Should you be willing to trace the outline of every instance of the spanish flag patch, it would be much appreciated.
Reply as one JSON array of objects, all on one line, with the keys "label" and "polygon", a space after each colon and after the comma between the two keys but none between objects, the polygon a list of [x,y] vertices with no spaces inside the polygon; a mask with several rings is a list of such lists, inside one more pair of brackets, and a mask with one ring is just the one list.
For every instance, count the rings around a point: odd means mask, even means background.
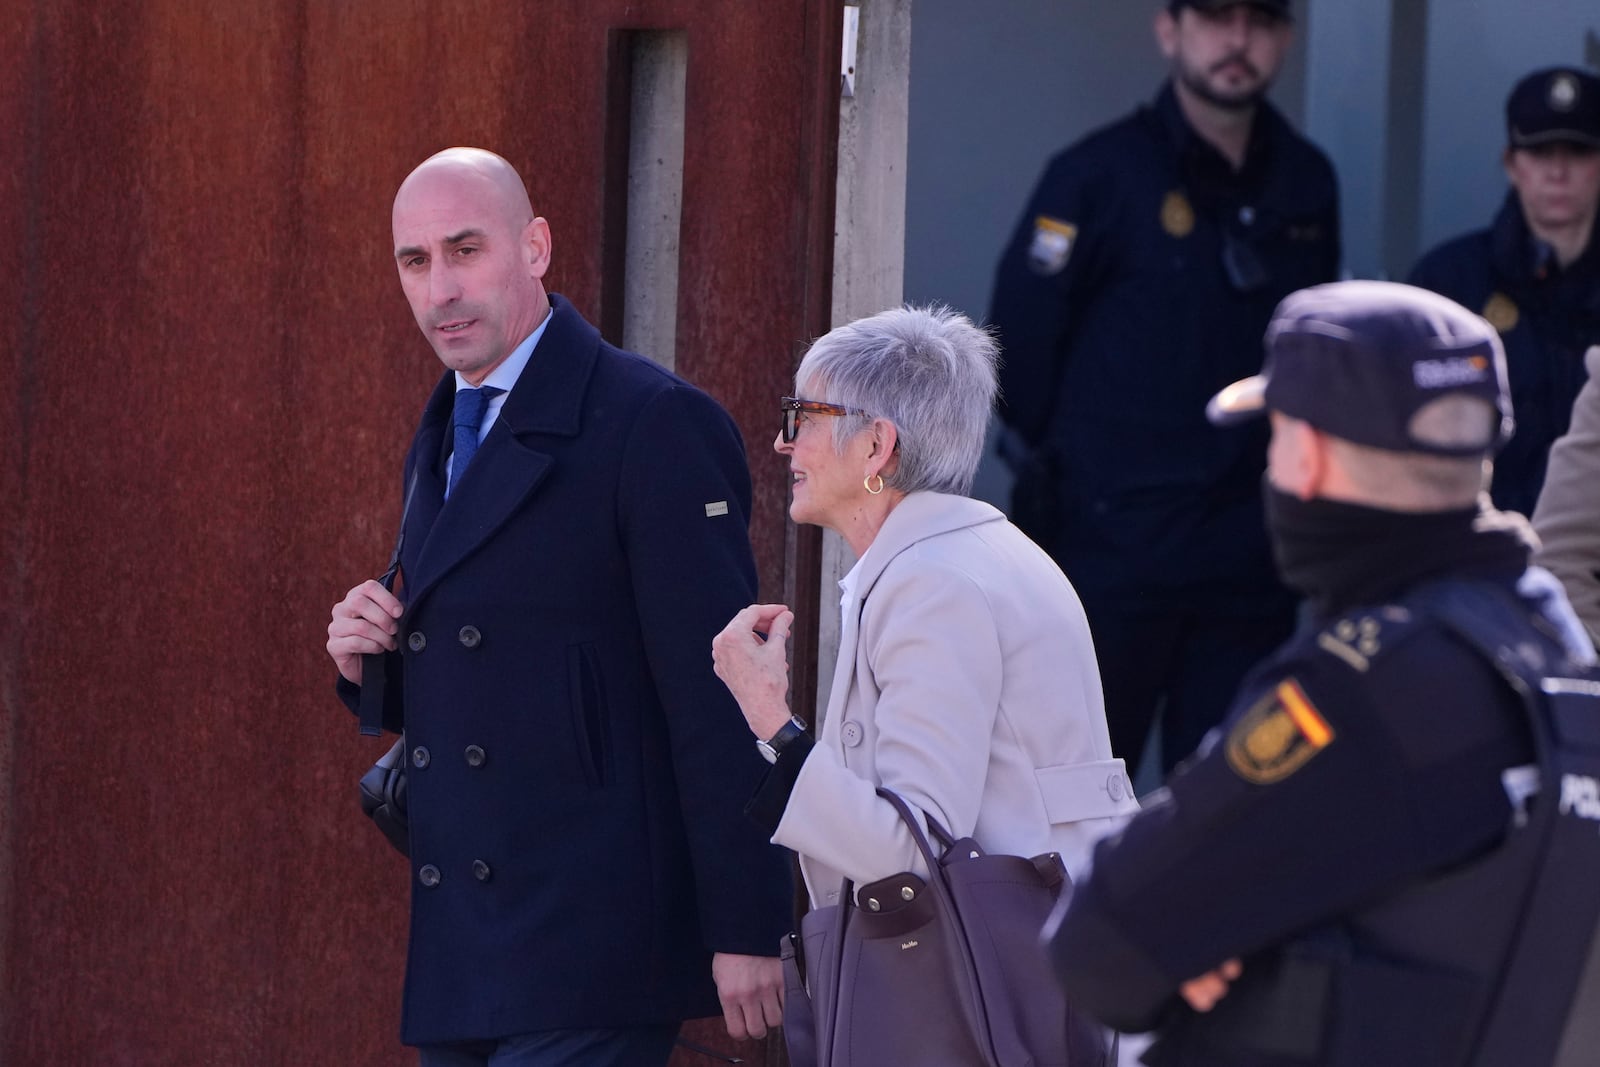
[{"label": "spanish flag patch", "polygon": [[1035,229],[1028,255],[1029,265],[1035,273],[1047,276],[1057,274],[1065,267],[1077,237],[1078,229],[1076,225],[1041,214],[1035,218]]},{"label": "spanish flag patch", "polygon": [[1241,716],[1229,733],[1224,747],[1228,763],[1240,777],[1255,784],[1269,785],[1286,779],[1335,739],[1335,732],[1293,678],[1284,681]]}]

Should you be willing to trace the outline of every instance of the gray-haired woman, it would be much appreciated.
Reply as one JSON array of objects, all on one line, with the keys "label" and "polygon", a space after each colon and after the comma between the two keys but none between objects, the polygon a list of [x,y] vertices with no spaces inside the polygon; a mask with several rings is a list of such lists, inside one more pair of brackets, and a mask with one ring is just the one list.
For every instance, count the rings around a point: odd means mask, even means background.
[{"label": "gray-haired woman", "polygon": [[773,841],[796,851],[815,906],[837,903],[843,877],[862,884],[924,866],[917,848],[893,807],[875,793],[882,784],[959,836],[971,835],[989,851],[1028,855],[1057,850],[1074,876],[1083,872],[1092,843],[1137,809],[1122,761],[1112,757],[1091,635],[1077,596],[1054,562],[991,506],[968,498],[995,393],[997,349],[989,334],[947,308],[890,310],[833,330],[810,348],[796,373],[795,396],[782,399],[783,427],[774,448],[788,459],[794,479],[791,517],[839,532],[859,559],[841,584],[842,642],[822,729],[814,745],[791,719],[784,645],[794,616],[785,605],[753,605],[740,612],[713,642],[715,665],[774,767],[750,809],[772,829]]}]

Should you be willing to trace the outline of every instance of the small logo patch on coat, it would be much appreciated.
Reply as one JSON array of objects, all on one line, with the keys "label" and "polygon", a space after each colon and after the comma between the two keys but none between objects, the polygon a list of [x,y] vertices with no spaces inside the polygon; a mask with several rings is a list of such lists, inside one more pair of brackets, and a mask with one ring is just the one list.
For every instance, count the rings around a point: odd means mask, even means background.
[{"label": "small logo patch on coat", "polygon": [[1335,734],[1297,683],[1291,679],[1283,682],[1242,716],[1229,733],[1225,750],[1228,763],[1241,778],[1258,785],[1274,784],[1287,778],[1333,741]]},{"label": "small logo patch on coat", "polygon": [[705,506],[705,512],[707,517],[714,517],[729,514],[729,508],[728,504],[725,500],[707,503]]}]

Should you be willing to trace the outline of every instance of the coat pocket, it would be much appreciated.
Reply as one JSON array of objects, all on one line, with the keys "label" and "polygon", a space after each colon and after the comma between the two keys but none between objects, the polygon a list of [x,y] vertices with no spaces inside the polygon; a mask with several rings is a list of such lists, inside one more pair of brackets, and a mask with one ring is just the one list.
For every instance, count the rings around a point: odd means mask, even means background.
[{"label": "coat pocket", "polygon": [[569,687],[572,702],[571,718],[578,761],[586,782],[593,789],[603,788],[609,780],[610,724],[606,701],[603,675],[600,669],[598,654],[593,644],[584,643],[568,647]]}]

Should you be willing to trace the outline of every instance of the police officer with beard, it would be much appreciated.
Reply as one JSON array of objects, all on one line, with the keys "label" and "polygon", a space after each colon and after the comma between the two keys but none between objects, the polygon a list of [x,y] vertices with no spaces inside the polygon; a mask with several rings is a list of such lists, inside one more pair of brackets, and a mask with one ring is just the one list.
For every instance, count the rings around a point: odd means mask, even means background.
[{"label": "police officer with beard", "polygon": [[1310,617],[1292,639],[1247,678],[1227,719],[1157,800],[1095,852],[1092,871],[1047,931],[1058,972],[1075,1004],[1121,1030],[1157,1030],[1145,1064],[1243,1067],[1592,1063],[1593,1045],[1573,1024],[1595,1016],[1600,953],[1591,959],[1600,907],[1600,696],[1591,647],[1553,577],[1528,565],[1530,538],[1522,517],[1490,511],[1480,496],[1487,458],[1512,427],[1499,339],[1484,320],[1436,294],[1391,282],[1339,282],[1286,298],[1269,328],[1264,372],[1219,392],[1209,413],[1223,423],[1269,410],[1268,523],[1284,579],[1309,599]]},{"label": "police officer with beard", "polygon": [[1063,151],[1049,163],[1000,262],[989,316],[1002,342],[1002,453],[1017,474],[1012,519],[1060,563],[1084,602],[1098,652],[1114,753],[1136,762],[1153,720],[1163,706],[1162,750],[1167,770],[1219,720],[1243,672],[1281,642],[1293,626],[1294,600],[1271,572],[1258,492],[1267,436],[1260,426],[1219,430],[1203,420],[1204,401],[1220,387],[1257,369],[1260,337],[1277,302],[1295,289],[1336,278],[1340,253],[1336,184],[1331,165],[1264,98],[1293,40],[1289,0],[1173,0],[1155,14],[1155,34],[1172,74],[1152,103]]},{"label": "police officer with beard", "polygon": [[1567,429],[1575,399],[1587,377],[1584,350],[1600,342],[1600,230],[1595,224],[1600,208],[1600,76],[1571,67],[1536,71],[1517,83],[1506,103],[1507,139],[1502,161],[1511,187],[1491,227],[1447,242],[1423,257],[1408,280],[1449,297],[1484,316],[1502,334],[1516,421],[1516,434],[1497,457],[1492,492],[1495,506],[1531,515],[1544,481],[1549,448]]}]

